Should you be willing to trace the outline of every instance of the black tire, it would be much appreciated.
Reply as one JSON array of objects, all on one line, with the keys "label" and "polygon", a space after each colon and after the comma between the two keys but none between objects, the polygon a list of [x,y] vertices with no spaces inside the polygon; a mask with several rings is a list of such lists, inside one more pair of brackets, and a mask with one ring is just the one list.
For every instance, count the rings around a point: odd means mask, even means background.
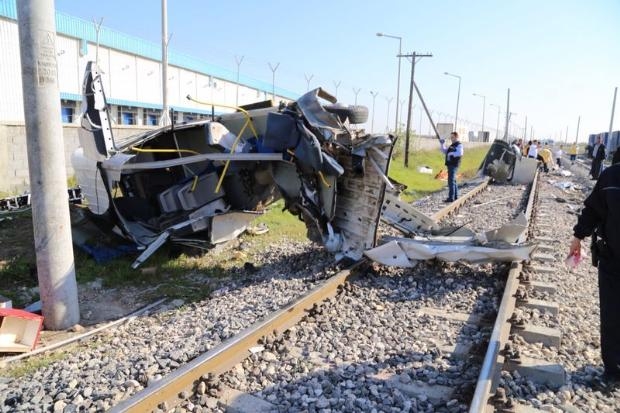
[{"label": "black tire", "polygon": [[324,107],[326,111],[336,114],[342,122],[348,119],[350,124],[358,124],[365,123],[368,118],[368,109],[366,106],[358,105],[353,105],[345,106],[335,104],[337,105],[325,105]]}]

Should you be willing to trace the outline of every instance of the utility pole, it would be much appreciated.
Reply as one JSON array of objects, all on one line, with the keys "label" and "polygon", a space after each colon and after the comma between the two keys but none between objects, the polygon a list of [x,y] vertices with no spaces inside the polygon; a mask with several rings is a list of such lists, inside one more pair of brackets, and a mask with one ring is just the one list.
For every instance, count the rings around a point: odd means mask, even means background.
[{"label": "utility pole", "polygon": [[576,133],[575,144],[577,144],[578,140],[579,129],[580,125],[580,115],[578,118],[577,128]]},{"label": "utility pole", "polygon": [[280,63],[278,63],[274,66],[270,63],[268,63],[270,70],[271,68],[272,74],[272,98],[275,105],[275,73],[278,68]]},{"label": "utility pole", "polygon": [[569,126],[567,124],[565,138],[565,143],[567,143],[568,139]]},{"label": "utility pole", "polygon": [[609,130],[609,138],[607,139],[611,140],[611,137],[613,129],[614,114],[615,110],[616,99],[617,95],[618,87],[615,87],[614,96],[612,106],[611,116]]},{"label": "utility pole", "polygon": [[167,0],[162,0],[162,110],[161,123],[163,127],[170,123],[168,97],[168,77],[167,73],[168,69],[168,45],[169,41],[167,15]]},{"label": "utility pole", "polygon": [[497,104],[491,103],[490,106],[494,106],[497,107],[498,112],[496,128],[496,138],[494,139],[498,140],[499,138],[499,125],[501,109],[501,106]]},{"label": "utility pole", "polygon": [[507,93],[507,97],[506,116],[506,122],[503,141],[507,141],[508,139],[508,134],[510,115],[510,88],[508,88]]},{"label": "utility pole", "polygon": [[432,54],[429,53],[425,54],[419,54],[414,51],[412,54],[406,55],[398,55],[399,58],[404,57],[411,58],[411,74],[409,96],[408,110],[406,130],[405,146],[404,161],[404,166],[408,168],[409,155],[410,135],[412,104],[414,84],[414,78],[416,58],[428,57],[432,57]]},{"label": "utility pole", "polygon": [[[402,112],[405,106],[405,99],[401,99],[399,103],[399,109],[400,111],[399,116],[399,120],[402,121],[403,117],[403,116]],[[400,129],[400,121],[397,125],[396,134]]]},{"label": "utility pole", "polygon": [[239,106],[239,92],[240,72],[240,66],[243,61],[244,57],[243,55],[239,57],[235,55],[235,61],[237,66],[236,87],[236,102],[235,106]]},{"label": "utility pole", "polygon": [[56,54],[56,35],[54,1],[50,0],[17,1],[18,30],[20,45],[22,85],[26,126],[29,173],[32,196],[32,209],[38,281],[43,313],[46,327],[52,330],[63,330],[77,324],[80,318],[67,193],[60,104]]},{"label": "utility pole", "polygon": [[[525,117],[525,123],[524,130],[523,141],[526,142],[527,142],[527,114]],[[531,139],[531,136],[530,137]]]},{"label": "utility pole", "polygon": [[[390,108],[393,97],[387,98],[386,96],[387,108],[387,114],[386,127],[386,131],[390,132],[389,131],[389,120]],[[396,134],[396,131],[395,132]]]}]

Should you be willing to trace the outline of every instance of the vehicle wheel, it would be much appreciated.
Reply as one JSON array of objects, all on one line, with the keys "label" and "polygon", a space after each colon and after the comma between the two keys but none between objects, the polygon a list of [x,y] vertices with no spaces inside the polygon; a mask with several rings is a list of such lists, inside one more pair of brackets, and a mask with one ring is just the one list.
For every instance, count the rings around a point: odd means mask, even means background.
[{"label": "vehicle wheel", "polygon": [[350,106],[339,105],[325,105],[324,107],[328,112],[336,114],[340,119],[342,121],[348,120],[350,124],[358,124],[365,123],[368,118],[368,109],[366,106],[358,105],[348,105]]}]

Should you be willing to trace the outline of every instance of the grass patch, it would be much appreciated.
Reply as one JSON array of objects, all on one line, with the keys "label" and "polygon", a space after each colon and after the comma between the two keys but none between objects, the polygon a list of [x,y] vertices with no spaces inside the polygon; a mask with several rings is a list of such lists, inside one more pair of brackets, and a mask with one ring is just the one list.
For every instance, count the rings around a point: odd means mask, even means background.
[{"label": "grass patch", "polygon": [[[213,279],[231,276],[231,269],[243,267],[246,262],[254,262],[269,246],[292,241],[297,242],[306,240],[306,228],[302,221],[283,209],[285,201],[279,200],[270,206],[266,213],[254,221],[255,226],[263,223],[270,229],[266,234],[254,236],[245,234],[241,237],[242,248],[229,248],[218,252],[188,251],[180,252],[175,246],[165,245],[137,270],[130,269],[136,253],[101,264],[96,263],[90,256],[74,247],[75,266],[78,285],[101,279],[105,288],[124,288],[135,287],[141,290],[147,299],[165,296],[171,298],[181,298],[187,301],[200,300],[208,296],[214,284]],[[20,308],[39,298],[31,296],[30,289],[38,285],[33,239],[32,216],[30,211],[10,215],[12,220],[0,221],[0,293],[13,300],[14,306]],[[438,150],[428,151],[417,151],[411,152],[409,160],[410,167],[404,169],[402,151],[397,152],[391,164],[389,176],[408,186],[402,197],[406,201],[411,201],[432,192],[440,190],[446,186],[445,181],[433,179],[435,175],[443,166],[443,156]],[[460,170],[466,180],[473,176],[487,151],[486,147],[466,150]],[[433,175],[422,174],[417,171],[418,166],[427,166],[433,169]]]},{"label": "grass patch", "polygon": [[18,363],[10,364],[2,369],[2,375],[6,377],[18,378],[30,375],[35,372],[65,358],[67,354],[63,351],[61,352],[53,352],[48,354],[27,358]]},{"label": "grass patch", "polygon": [[[415,151],[409,154],[409,168],[404,167],[404,161],[402,153],[397,154],[391,162],[389,173],[390,177],[406,185],[407,189],[401,194],[401,198],[405,201],[410,202],[416,199],[422,198],[430,193],[438,191],[446,187],[446,182],[435,178],[435,176],[440,170],[445,168],[444,163],[444,156],[438,149],[435,151]],[[478,147],[476,148],[466,149],[459,171],[463,176],[461,180],[466,180],[472,178],[476,173],[483,159],[488,151],[488,147]],[[419,166],[427,166],[433,170],[433,174],[424,174],[417,171]]]}]

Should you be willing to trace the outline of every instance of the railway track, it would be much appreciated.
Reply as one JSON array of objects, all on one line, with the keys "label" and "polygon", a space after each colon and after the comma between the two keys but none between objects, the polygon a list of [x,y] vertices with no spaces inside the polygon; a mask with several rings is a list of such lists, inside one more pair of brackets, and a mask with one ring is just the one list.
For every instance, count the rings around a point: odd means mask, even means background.
[{"label": "railway track", "polygon": [[[562,195],[560,188],[552,189],[555,176],[542,174],[545,195],[530,198],[526,187],[487,185],[487,181],[470,191],[460,202],[445,206],[431,196],[424,206],[438,209],[432,217],[454,227],[464,224],[477,231],[496,226],[525,210],[532,215],[528,239],[540,243],[541,249],[530,263],[472,265],[423,263],[409,270],[363,263],[335,274],[334,269],[322,270],[329,259],[314,251],[301,262],[296,254],[277,260],[277,267],[266,266],[252,278],[215,292],[210,299],[175,311],[156,311],[104,336],[69,358],[37,372],[22,384],[0,381],[0,401],[8,395],[0,411],[45,411],[37,406],[42,384],[50,396],[38,405],[57,410],[82,404],[84,411],[218,412],[223,411],[432,411],[444,412],[479,411],[518,411],[526,406],[559,412],[564,400],[581,406],[584,412],[604,411],[609,398],[588,387],[597,370],[570,359],[581,339],[569,336],[569,349],[561,349],[557,315],[559,306],[551,302],[555,286],[544,281],[559,278],[545,268],[552,252],[559,261],[558,237],[566,237],[555,228],[550,210],[565,209],[572,205],[557,202],[579,203],[575,195]],[[129,368],[126,362],[111,362],[118,354],[109,352],[126,340],[138,346],[123,351],[136,366]],[[143,329],[168,333],[171,324],[181,323],[187,327],[172,329],[173,337],[159,337],[142,333]],[[73,367],[79,361],[100,367],[101,374],[80,371]],[[282,270],[286,281],[260,275]],[[278,290],[288,292],[272,300],[270,294]],[[190,349],[181,348],[179,339],[191,342]],[[98,388],[91,376],[108,384]],[[64,379],[56,372],[73,369]],[[211,308],[227,316],[215,318]],[[49,375],[57,383],[41,381]],[[249,298],[259,292],[258,300]]]},{"label": "railway track", "polygon": [[[197,392],[205,395],[207,384],[216,377],[232,369],[258,349],[264,350],[266,342],[272,344],[286,331],[300,322],[305,317],[316,312],[323,302],[332,301],[343,292],[343,286],[352,279],[362,269],[368,269],[368,263],[362,262],[353,267],[340,272],[299,299],[187,364],[181,367],[162,380],[148,387],[115,406],[112,411],[118,412],[125,411],[169,411],[193,394],[197,387],[203,387]],[[510,267],[504,298],[501,303],[489,347],[471,405],[471,411],[485,411],[488,407],[487,402],[491,397],[497,385],[493,378],[498,376],[502,360],[499,354],[509,335],[505,332],[510,330],[509,318],[514,309],[514,295],[519,282],[519,277],[522,267],[520,263],[513,263]],[[487,187],[489,181],[484,181],[456,202],[442,208],[433,215],[433,219],[440,220],[455,212]],[[526,210],[529,215],[533,211],[535,189],[529,199]],[[455,399],[445,401],[448,406],[458,406],[459,401]],[[440,317],[454,317],[454,314],[434,314]],[[432,311],[423,316],[433,316]]]}]

